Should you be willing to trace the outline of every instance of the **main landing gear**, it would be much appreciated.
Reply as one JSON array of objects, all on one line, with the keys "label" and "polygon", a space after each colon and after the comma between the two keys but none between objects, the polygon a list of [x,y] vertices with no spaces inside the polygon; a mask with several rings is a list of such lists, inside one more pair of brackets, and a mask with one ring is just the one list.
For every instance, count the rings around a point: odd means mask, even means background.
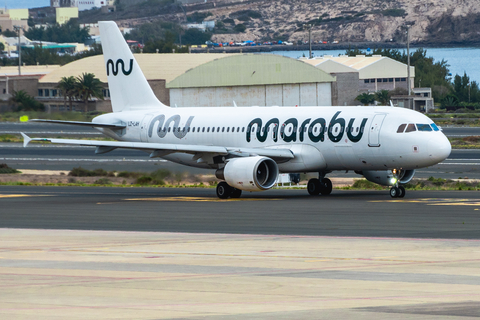
[{"label": "main landing gear", "polygon": [[218,198],[222,199],[235,198],[240,198],[241,194],[242,194],[242,190],[232,187],[225,182],[226,181],[222,181],[217,184],[216,192],[218,197]]},{"label": "main landing gear", "polygon": [[400,170],[394,169],[392,171],[394,178],[395,182],[391,189],[390,190],[390,196],[393,198],[401,198],[405,197],[406,192],[405,188],[398,183]]},{"label": "main landing gear", "polygon": [[324,195],[328,195],[331,194],[333,186],[331,180],[327,178],[324,178],[325,174],[321,173],[320,173],[318,178],[314,178],[309,180],[307,186],[307,190],[310,195],[315,196],[320,194]]}]

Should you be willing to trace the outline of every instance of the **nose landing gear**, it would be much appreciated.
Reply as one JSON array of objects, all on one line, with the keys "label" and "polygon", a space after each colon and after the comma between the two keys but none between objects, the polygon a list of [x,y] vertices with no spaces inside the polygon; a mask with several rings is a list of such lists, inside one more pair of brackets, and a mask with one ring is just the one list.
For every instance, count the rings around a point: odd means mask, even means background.
[{"label": "nose landing gear", "polygon": [[405,196],[406,192],[405,188],[403,186],[399,185],[399,180],[400,170],[394,169],[392,171],[394,178],[395,182],[391,189],[390,190],[390,196],[393,198],[402,198]]}]

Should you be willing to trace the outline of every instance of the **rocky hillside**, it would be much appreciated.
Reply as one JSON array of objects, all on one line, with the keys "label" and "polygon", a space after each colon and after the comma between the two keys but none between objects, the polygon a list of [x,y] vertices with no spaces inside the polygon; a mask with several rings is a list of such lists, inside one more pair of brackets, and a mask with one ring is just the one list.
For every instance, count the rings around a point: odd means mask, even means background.
[{"label": "rocky hillside", "polygon": [[[294,41],[308,39],[308,33],[302,28],[303,24],[310,23],[315,25],[312,34],[314,40],[348,42],[370,41],[375,42],[394,41],[404,41],[405,30],[401,28],[407,23],[411,25],[411,41],[436,44],[443,43],[480,43],[480,6],[478,0],[332,0],[218,0],[200,4],[182,5],[163,0],[122,0],[136,2],[122,12],[116,12],[110,16],[127,27],[150,20],[161,19],[185,23],[186,17],[196,12],[208,14],[208,19],[220,22],[213,39],[217,41],[246,40],[260,40],[265,41],[279,39]],[[234,26],[243,24],[246,28],[242,33],[235,32]],[[145,12],[151,12],[145,18]],[[134,8],[141,10],[142,14]]]}]

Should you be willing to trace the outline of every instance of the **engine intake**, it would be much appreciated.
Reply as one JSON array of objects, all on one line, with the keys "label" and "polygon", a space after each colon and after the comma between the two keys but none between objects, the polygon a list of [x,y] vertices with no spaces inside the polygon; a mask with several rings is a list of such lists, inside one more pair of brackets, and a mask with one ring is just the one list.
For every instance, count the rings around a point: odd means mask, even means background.
[{"label": "engine intake", "polygon": [[223,169],[216,170],[216,177],[225,181],[232,187],[246,191],[262,191],[270,189],[274,186],[278,176],[278,167],[275,161],[266,157],[257,156],[253,157],[235,158],[228,161]]}]

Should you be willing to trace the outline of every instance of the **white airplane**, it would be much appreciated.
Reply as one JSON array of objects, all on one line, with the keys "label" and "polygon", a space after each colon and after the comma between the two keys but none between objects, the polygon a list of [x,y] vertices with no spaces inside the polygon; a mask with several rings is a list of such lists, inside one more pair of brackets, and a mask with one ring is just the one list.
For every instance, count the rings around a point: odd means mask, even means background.
[{"label": "white airplane", "polygon": [[115,22],[99,22],[104,58],[107,72],[113,112],[96,117],[91,122],[77,122],[34,119],[30,121],[68,124],[92,127],[117,141],[102,141],[38,138],[31,139],[23,133],[25,148],[31,140],[46,141],[56,144],[95,146],[97,154],[109,152],[117,148],[137,149],[149,153],[151,158],[161,158],[189,166],[216,170],[216,176],[223,181],[218,184],[216,191],[219,198],[240,197],[242,191],[264,191],[273,187],[280,172],[287,173],[316,172],[320,177],[308,180],[307,191],[312,195],[329,195],[332,190],[332,183],[325,175],[335,170],[353,170],[369,180],[382,185],[392,186],[389,193],[393,197],[405,197],[405,190],[402,184],[409,182],[417,169],[437,164],[447,158],[452,150],[447,138],[429,118],[417,112],[403,108],[389,107],[279,107],[169,108],[157,99],[128,47]]}]

